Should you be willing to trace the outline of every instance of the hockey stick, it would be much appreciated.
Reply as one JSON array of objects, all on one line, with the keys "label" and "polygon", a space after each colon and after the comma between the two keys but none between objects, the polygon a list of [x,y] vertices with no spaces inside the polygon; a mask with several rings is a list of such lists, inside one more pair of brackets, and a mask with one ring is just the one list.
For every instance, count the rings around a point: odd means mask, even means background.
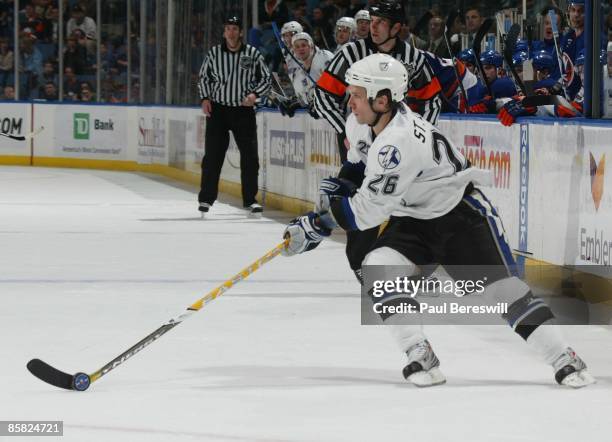
[{"label": "hockey stick", "polygon": [[84,391],[93,383],[109,372],[158,339],[173,328],[201,309],[207,304],[215,299],[239,282],[245,279],[263,265],[281,253],[288,243],[288,239],[227,280],[188,307],[184,312],[164,323],[164,324],[115,358],[101,368],[89,375],[81,372],[71,375],[61,371],[38,359],[33,359],[28,362],[27,369],[35,376],[45,382],[60,388],[71,390]]},{"label": "hockey stick", "polygon": [[564,74],[562,56],[559,46],[558,41],[559,37],[559,33],[557,25],[557,18],[556,13],[554,9],[550,9],[548,12],[548,16],[551,23],[553,34],[553,38],[555,49],[557,56],[560,78],[559,80],[563,88],[563,92],[565,97],[569,97],[567,89],[564,78]]},{"label": "hockey stick", "polygon": [[504,44],[503,56],[510,71],[514,80],[515,84],[519,90],[520,93],[524,95],[528,95],[527,91],[524,84],[522,80],[519,76],[513,64],[512,58],[521,29],[519,24],[514,23],[510,28],[508,32],[505,37]]},{"label": "hockey stick", "polygon": [[23,141],[28,140],[34,137],[44,130],[44,126],[41,126],[41,127],[37,129],[32,132],[27,134],[24,136],[20,136],[12,135],[2,132],[0,132],[0,136],[1,136],[12,139],[18,141]]},{"label": "hockey stick", "polygon": [[491,86],[485,75],[484,69],[480,60],[481,50],[481,45],[482,41],[486,35],[493,23],[493,18],[487,18],[478,30],[475,36],[473,44],[473,53],[474,51],[476,65],[478,70],[487,89],[489,97],[493,97],[493,94]]},{"label": "hockey stick", "polygon": [[468,96],[461,79],[457,66],[457,61],[456,57],[451,48],[449,36],[450,32],[450,28],[456,19],[460,14],[459,10],[454,10],[448,15],[446,23],[444,33],[444,39],[445,43],[453,64],[453,68],[457,82],[466,104],[464,111],[467,115],[469,105]]},{"label": "hockey stick", "polygon": [[280,48],[282,53],[283,50],[287,52],[290,56],[298,65],[303,71],[312,83],[316,85],[316,81],[313,79],[309,73],[300,62],[286,46],[282,40],[278,27],[276,22],[272,22],[272,27],[274,35]]}]

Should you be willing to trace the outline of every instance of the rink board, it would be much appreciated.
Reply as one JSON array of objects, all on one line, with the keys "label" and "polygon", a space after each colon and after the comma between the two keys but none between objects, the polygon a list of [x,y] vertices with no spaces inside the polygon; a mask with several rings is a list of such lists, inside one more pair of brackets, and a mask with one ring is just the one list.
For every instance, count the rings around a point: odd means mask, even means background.
[{"label": "rink board", "polygon": [[[494,185],[483,189],[500,213],[512,248],[527,253],[535,259],[558,265],[593,264],[608,266],[612,263],[612,178],[606,164],[612,142],[612,125],[600,122],[574,121],[559,122],[543,119],[523,120],[509,128],[503,127],[494,118],[480,117],[442,116],[439,126],[475,166],[491,169]],[[33,103],[2,103],[0,107],[0,126],[13,135],[24,135],[41,126],[45,129],[32,140],[18,141],[0,138],[0,164],[31,164],[45,166],[99,168],[153,172],[197,184],[205,148],[206,121],[199,108],[181,107],[84,105]],[[267,205],[297,212],[310,208],[315,200],[320,179],[335,174],[340,164],[334,131],[324,120],[314,120],[306,113],[298,112],[292,119],[271,110],[257,112],[260,171],[259,177],[260,195]],[[221,191],[240,195],[240,155],[232,137],[222,172]]]}]

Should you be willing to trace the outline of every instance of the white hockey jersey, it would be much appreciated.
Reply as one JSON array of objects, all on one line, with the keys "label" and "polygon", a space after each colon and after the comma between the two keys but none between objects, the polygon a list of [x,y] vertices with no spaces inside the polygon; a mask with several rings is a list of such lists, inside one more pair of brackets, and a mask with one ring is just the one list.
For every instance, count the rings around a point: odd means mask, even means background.
[{"label": "white hockey jersey", "polygon": [[[314,91],[315,85],[302,69],[293,59],[291,63],[287,62],[289,79],[290,78],[297,97],[301,105],[306,107],[310,107],[314,99]],[[314,50],[314,54],[309,71],[309,75],[316,82],[327,67],[334,55],[329,51],[321,49],[315,46]]]},{"label": "white hockey jersey", "polygon": [[352,114],[347,118],[346,131],[350,146],[347,160],[353,163],[365,162],[365,179],[355,195],[348,200],[357,229],[363,230],[380,225],[391,216],[408,216],[419,219],[433,219],[444,215],[454,208],[463,197],[466,185],[470,182],[477,184],[490,184],[490,172],[470,166],[467,160],[455,146],[432,125],[402,103],[400,109],[381,133],[373,141],[371,128],[367,125],[360,125]]}]

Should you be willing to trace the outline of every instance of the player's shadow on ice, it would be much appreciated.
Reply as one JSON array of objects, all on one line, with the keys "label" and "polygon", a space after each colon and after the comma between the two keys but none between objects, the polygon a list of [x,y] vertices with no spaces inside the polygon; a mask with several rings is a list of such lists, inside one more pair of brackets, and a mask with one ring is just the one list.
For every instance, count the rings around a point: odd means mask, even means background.
[{"label": "player's shadow on ice", "polygon": [[267,366],[217,366],[186,370],[197,374],[199,378],[212,381],[207,385],[200,385],[193,387],[200,389],[233,389],[256,388],[297,388],[317,386],[322,387],[328,386],[333,387],[363,385],[400,385],[405,383],[401,378],[401,374],[388,370],[339,367],[289,367]]},{"label": "player's shadow on ice", "polygon": [[[392,386],[398,388],[417,388],[402,378],[401,370],[391,370],[345,367],[294,367],[262,366],[217,366],[186,370],[197,374],[200,379],[208,379],[208,384],[193,386],[202,390],[258,388],[299,388],[315,386],[319,387],[360,386],[374,385],[383,386]],[[555,389],[560,388],[553,380],[545,379],[538,380],[528,379],[473,379],[454,377],[452,372],[447,372],[448,381],[445,385],[431,388],[452,388],[456,389],[467,388],[492,388],[541,387]],[[603,383],[612,383],[612,377],[603,376],[596,379]]]},{"label": "player's shadow on ice", "polygon": [[[255,221],[248,218],[243,215],[237,215],[234,217],[230,216],[220,217],[208,217],[204,219],[199,216],[194,217],[174,218],[149,218],[139,219],[139,221],[150,222],[165,222],[188,221],[198,221],[204,223],[216,222],[220,221],[225,222],[246,221]],[[267,222],[267,220],[254,220],[260,222]]]}]

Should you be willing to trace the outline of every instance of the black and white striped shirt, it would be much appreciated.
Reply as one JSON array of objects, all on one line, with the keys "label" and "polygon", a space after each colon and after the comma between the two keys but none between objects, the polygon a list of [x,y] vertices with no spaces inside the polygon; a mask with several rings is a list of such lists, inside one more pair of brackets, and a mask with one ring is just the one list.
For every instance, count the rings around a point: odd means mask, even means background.
[{"label": "black and white striped shirt", "polygon": [[[326,70],[318,80],[315,95],[314,106],[317,113],[328,121],[338,133],[344,132],[345,118],[344,114],[346,89],[345,73],[352,64],[374,53],[380,52],[369,37],[345,44],[340,51],[336,53]],[[423,116],[426,120],[435,125],[438,119],[442,105],[440,96],[441,86],[424,56],[419,50],[398,39],[396,44],[388,54],[402,62],[408,71],[408,92],[406,101],[412,110]]]},{"label": "black and white striped shirt", "polygon": [[242,101],[248,94],[253,93],[259,97],[267,93],[271,83],[271,76],[262,56],[258,49],[248,44],[242,44],[241,48],[235,52],[230,51],[224,42],[210,49],[202,64],[199,75],[198,88],[201,101],[207,99],[228,106],[240,106]]}]

